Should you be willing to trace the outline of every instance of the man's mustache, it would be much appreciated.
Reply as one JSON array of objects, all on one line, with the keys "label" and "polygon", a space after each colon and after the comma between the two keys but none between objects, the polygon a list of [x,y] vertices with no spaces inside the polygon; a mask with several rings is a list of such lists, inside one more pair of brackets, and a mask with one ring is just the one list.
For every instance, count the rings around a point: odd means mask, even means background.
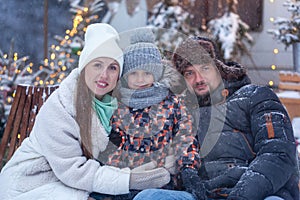
[{"label": "man's mustache", "polygon": [[198,82],[197,82],[193,85],[196,86],[206,86],[208,84],[204,81],[200,81]]}]

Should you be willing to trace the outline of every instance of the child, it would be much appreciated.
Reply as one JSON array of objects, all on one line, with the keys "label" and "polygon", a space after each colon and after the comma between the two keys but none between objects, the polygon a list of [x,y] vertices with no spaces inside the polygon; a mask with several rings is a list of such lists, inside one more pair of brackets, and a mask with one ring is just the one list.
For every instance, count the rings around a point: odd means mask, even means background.
[{"label": "child", "polygon": [[183,103],[170,89],[172,80],[176,79],[177,74],[168,67],[163,65],[161,55],[159,50],[154,43],[154,35],[151,30],[146,28],[142,29],[137,29],[135,33],[131,38],[131,44],[124,51],[124,61],[123,72],[118,89],[120,102],[117,109],[111,119],[112,130],[109,136],[111,141],[115,146],[114,151],[109,155],[106,164],[121,167],[128,167],[133,168],[152,161],[158,167],[163,167],[166,163],[166,159],[170,158],[171,153],[175,155],[177,167],[177,174],[181,168],[185,167],[198,169],[200,160],[198,143],[195,139],[194,135],[191,116],[187,114],[186,108]]}]

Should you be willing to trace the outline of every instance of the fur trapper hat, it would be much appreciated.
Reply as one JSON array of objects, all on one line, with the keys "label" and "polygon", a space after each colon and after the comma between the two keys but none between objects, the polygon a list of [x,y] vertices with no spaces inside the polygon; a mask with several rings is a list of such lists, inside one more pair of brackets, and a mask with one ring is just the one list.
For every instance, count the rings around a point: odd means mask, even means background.
[{"label": "fur trapper hat", "polygon": [[220,75],[221,75],[222,79],[226,80],[239,79],[246,75],[246,69],[238,63],[232,63],[229,65],[225,64],[224,62],[220,60],[218,52],[215,43],[211,39],[204,37],[200,37],[190,37],[183,41],[176,49],[174,55],[173,53],[172,61],[177,70],[182,74],[183,74],[185,68],[192,65],[199,64],[207,64],[213,62],[219,71]]}]

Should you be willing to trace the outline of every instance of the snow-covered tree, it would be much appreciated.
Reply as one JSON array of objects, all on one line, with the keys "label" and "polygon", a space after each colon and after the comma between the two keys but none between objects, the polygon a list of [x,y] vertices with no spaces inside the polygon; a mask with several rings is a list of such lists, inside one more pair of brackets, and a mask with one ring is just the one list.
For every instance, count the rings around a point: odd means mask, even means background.
[{"label": "snow-covered tree", "polygon": [[290,12],[291,16],[289,18],[279,17],[276,18],[273,23],[277,28],[278,29],[270,29],[269,28],[268,33],[272,34],[275,39],[281,42],[285,45],[286,48],[292,44],[296,42],[300,42],[300,0],[286,0],[283,4],[284,7],[287,7],[287,11]]},{"label": "snow-covered tree", "polygon": [[101,22],[102,19],[106,11],[106,5],[104,0],[70,0],[70,12],[73,13],[73,25],[70,29],[66,31],[64,36],[54,36],[58,43],[52,45],[49,49],[49,58],[45,58],[39,66],[34,66],[34,64],[29,62],[29,56],[26,56],[19,58],[17,53],[13,52],[13,43],[9,54],[4,54],[0,49],[0,135],[7,119],[13,99],[16,87],[18,84],[51,85],[59,84],[76,66],[77,68],[78,57],[84,44],[83,39],[86,28],[89,24],[96,22]]},{"label": "snow-covered tree", "polygon": [[223,58],[228,61],[233,60],[238,61],[243,53],[248,53],[247,44],[252,44],[253,40],[252,36],[248,32],[250,27],[246,23],[242,21],[239,15],[237,14],[236,9],[238,2],[237,0],[231,0],[233,1],[228,1],[228,5],[227,9],[223,15],[219,18],[213,19],[208,22],[208,31],[215,37],[218,44],[220,48]]},{"label": "snow-covered tree", "polygon": [[78,58],[82,49],[84,45],[84,34],[86,29],[89,24],[97,22],[101,22],[103,16],[99,16],[99,14],[104,14],[106,6],[104,0],[87,0],[83,1],[77,0],[70,0],[70,11],[73,15],[73,25],[70,29],[65,32],[65,36],[60,36],[56,35],[55,38],[57,40],[58,44],[51,45],[49,52],[50,57],[44,60],[40,66],[38,72],[35,77],[34,85],[53,85],[58,84],[77,66],[78,62]]},{"label": "snow-covered tree", "polygon": [[178,43],[182,41],[185,37],[192,34],[195,35],[199,34],[199,31],[197,27],[192,27],[189,22],[193,15],[187,11],[182,8],[178,3],[178,1],[164,0],[165,1],[158,2],[153,8],[151,12],[151,16],[149,18],[147,22],[147,26],[154,28],[158,28],[159,32],[156,34],[158,39],[157,44],[161,49],[172,52]]}]

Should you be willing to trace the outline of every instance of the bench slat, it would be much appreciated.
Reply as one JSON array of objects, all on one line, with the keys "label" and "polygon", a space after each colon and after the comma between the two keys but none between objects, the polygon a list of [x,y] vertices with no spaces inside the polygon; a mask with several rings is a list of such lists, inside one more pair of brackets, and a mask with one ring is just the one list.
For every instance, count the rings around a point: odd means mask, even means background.
[{"label": "bench slat", "polygon": [[298,82],[299,84],[300,80],[300,75],[299,73],[291,72],[279,72],[279,80],[282,82]]},{"label": "bench slat", "polygon": [[36,86],[18,85],[16,91],[14,99],[8,118],[6,125],[1,142],[0,151],[0,170],[4,165],[11,157],[15,151],[21,144],[24,139],[29,136],[35,122],[35,118],[41,107],[46,100],[58,86]]},{"label": "bench slat", "polygon": [[279,82],[278,89],[283,90],[293,90],[300,91],[300,83],[288,82]]}]

